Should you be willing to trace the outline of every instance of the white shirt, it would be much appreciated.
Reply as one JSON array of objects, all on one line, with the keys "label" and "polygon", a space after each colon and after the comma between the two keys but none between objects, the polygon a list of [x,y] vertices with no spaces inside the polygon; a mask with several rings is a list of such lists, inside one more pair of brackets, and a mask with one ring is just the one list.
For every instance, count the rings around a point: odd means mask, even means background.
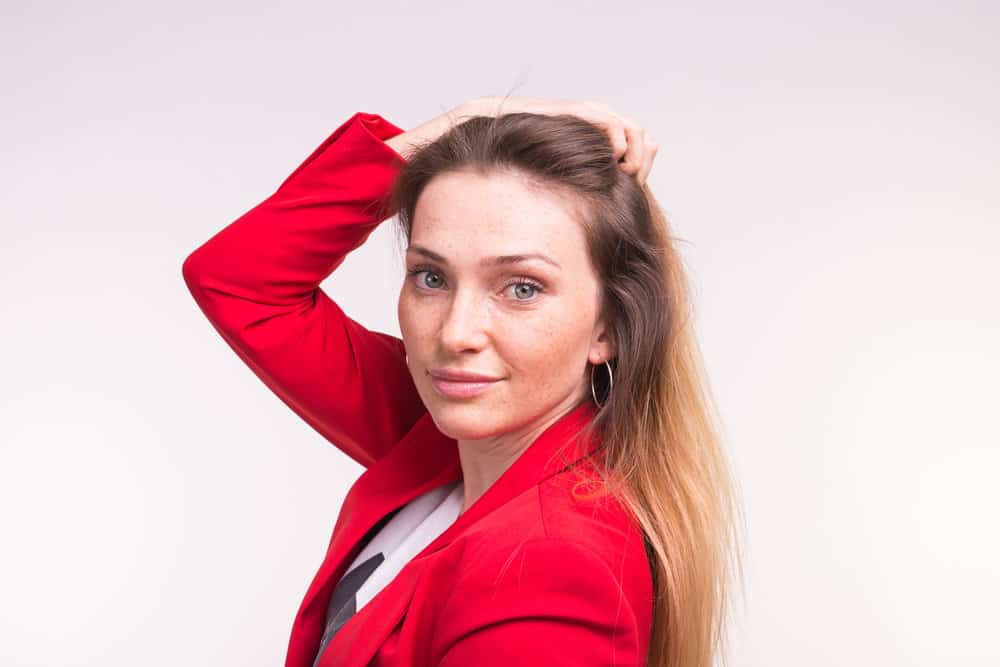
[{"label": "white shirt", "polygon": [[347,568],[331,595],[327,610],[326,626],[316,658],[316,663],[330,640],[343,625],[392,580],[409,561],[448,528],[458,518],[464,499],[463,479],[458,480],[432,489],[408,503],[383,519],[373,530],[377,531]]}]

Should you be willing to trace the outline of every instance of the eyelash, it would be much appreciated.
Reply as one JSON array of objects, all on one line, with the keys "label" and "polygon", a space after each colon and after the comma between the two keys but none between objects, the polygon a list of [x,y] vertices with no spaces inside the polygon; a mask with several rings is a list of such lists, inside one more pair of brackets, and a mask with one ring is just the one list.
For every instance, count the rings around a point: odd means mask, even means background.
[{"label": "eyelash", "polygon": [[[525,276],[516,276],[504,286],[504,290],[514,285],[526,284],[534,288],[536,292],[541,293],[545,292],[545,287],[537,281]],[[433,267],[425,266],[416,266],[406,272],[408,277],[424,272],[438,273]],[[529,303],[535,299],[515,299],[515,301],[522,303]],[[432,290],[435,288],[429,288],[419,287],[419,289],[428,289]]]}]

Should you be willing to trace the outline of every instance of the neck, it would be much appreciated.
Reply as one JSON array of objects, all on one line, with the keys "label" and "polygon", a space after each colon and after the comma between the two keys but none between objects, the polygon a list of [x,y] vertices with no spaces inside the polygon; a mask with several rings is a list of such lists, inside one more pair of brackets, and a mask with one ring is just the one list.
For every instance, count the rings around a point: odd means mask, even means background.
[{"label": "neck", "polygon": [[458,452],[462,470],[464,493],[464,499],[460,515],[464,512],[498,480],[544,431],[566,414],[573,410],[578,401],[566,401],[527,423],[513,430],[478,440],[458,440]]}]

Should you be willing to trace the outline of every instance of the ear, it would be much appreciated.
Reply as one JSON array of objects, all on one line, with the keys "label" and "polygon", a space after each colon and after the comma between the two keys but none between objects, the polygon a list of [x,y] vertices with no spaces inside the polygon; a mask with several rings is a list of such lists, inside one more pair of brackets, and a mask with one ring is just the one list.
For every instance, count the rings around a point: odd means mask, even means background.
[{"label": "ear", "polygon": [[595,327],[588,355],[588,361],[595,366],[601,364],[617,355],[617,351],[614,342],[611,338],[610,331],[607,327],[603,319],[600,319]]}]

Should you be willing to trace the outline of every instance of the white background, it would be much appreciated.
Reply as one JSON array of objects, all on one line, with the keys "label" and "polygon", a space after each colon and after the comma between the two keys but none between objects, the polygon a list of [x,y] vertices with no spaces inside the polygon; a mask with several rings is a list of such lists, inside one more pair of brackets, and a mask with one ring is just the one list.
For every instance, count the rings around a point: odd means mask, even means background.
[{"label": "white background", "polygon": [[[997,666],[998,537],[997,521],[1000,238],[999,9],[991,2],[765,2],[575,2],[541,3],[5,2],[0,10],[0,180],[0,332],[0,664],[7,666],[280,665],[296,609],[322,558],[343,497],[362,469],[301,421],[249,371],[205,320],[182,282],[181,263],[202,242],[268,195],[331,131],[358,110],[377,113],[409,129],[469,97],[507,94],[600,100],[643,123],[662,146],[649,180],[680,237],[696,292],[699,331],[748,515],[748,594],[733,618],[733,666]],[[400,335],[394,311],[403,269],[387,222],[323,286],[347,312],[371,328]]]}]

